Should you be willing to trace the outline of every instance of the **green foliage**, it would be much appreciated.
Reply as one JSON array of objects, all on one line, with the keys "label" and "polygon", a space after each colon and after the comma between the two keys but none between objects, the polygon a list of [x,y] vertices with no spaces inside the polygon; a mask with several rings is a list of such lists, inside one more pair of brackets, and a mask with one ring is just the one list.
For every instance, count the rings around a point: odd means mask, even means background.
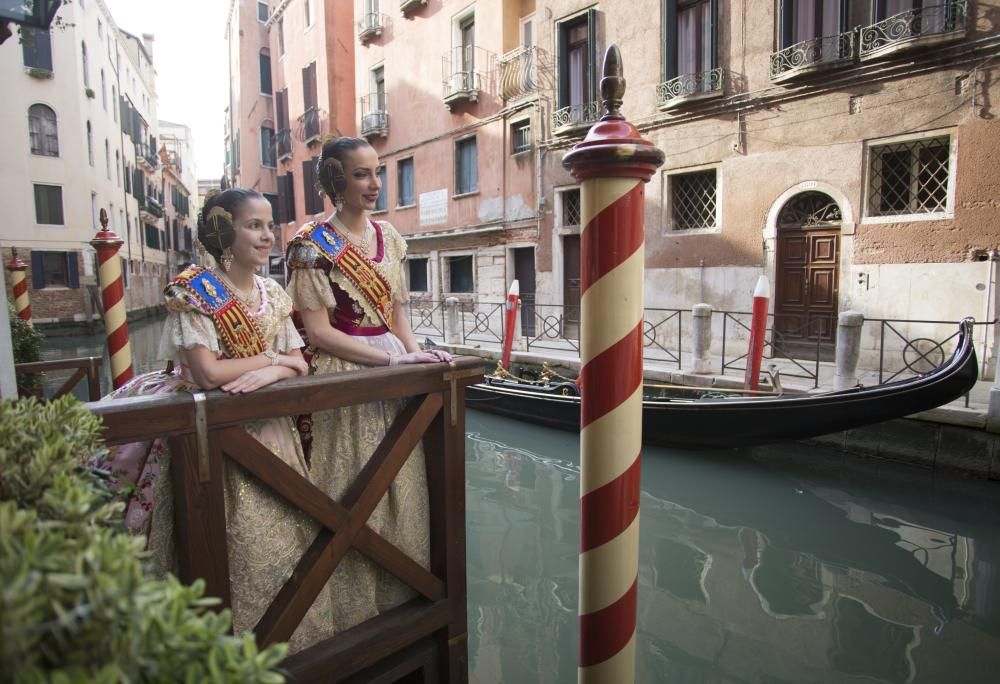
[{"label": "green foliage", "polygon": [[[21,363],[34,362],[41,360],[41,346],[42,334],[17,315],[13,307],[8,303],[8,317],[10,322],[14,363]],[[16,382],[19,394],[27,395],[39,390],[42,385],[43,375],[35,373],[21,373],[16,375]]]},{"label": "green foliage", "polygon": [[18,682],[240,682],[279,683],[285,680],[275,669],[287,653],[285,644],[258,651],[252,635],[229,636],[230,611],[213,612],[207,608],[218,601],[204,597],[202,581],[186,587],[171,575],[164,582],[144,576],[142,564],[143,541],[120,530],[121,507],[102,479],[89,474],[84,461],[100,454],[99,421],[70,396],[47,404],[32,399],[0,403],[0,672]]}]

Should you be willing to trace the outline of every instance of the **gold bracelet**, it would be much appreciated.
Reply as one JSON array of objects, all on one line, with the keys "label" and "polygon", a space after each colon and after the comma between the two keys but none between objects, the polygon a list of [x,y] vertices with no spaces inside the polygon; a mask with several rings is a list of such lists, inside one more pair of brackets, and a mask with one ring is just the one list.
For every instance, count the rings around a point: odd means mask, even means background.
[{"label": "gold bracelet", "polygon": [[388,361],[388,366],[394,366],[398,365],[398,354],[393,354],[387,351]]}]

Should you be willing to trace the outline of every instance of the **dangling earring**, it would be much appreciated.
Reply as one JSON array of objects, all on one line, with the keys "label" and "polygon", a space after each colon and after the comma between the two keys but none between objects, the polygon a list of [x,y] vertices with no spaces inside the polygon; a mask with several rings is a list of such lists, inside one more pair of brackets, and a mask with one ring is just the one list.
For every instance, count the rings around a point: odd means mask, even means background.
[{"label": "dangling earring", "polygon": [[221,266],[223,270],[228,273],[231,267],[233,260],[233,255],[231,247],[226,247],[221,256]]},{"label": "dangling earring", "polygon": [[342,210],[344,203],[344,195],[339,192],[334,192],[333,203],[335,207],[338,211]]}]

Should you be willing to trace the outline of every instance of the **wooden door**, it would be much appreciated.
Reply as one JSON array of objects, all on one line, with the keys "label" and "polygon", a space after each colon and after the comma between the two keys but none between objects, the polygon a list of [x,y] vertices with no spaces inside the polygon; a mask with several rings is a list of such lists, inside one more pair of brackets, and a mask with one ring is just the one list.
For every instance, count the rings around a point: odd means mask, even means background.
[{"label": "wooden door", "polygon": [[571,339],[578,339],[579,333],[581,290],[580,269],[580,235],[564,235],[563,240],[563,337]]},{"label": "wooden door", "polygon": [[774,329],[777,337],[784,341],[799,342],[819,340],[821,344],[833,344],[838,316],[840,211],[835,202],[824,193],[810,192],[793,197],[779,215],[777,237],[775,305]]},{"label": "wooden door", "polygon": [[535,335],[535,296],[536,290],[535,258],[534,247],[514,248],[514,276],[519,282],[521,305],[521,327],[523,335],[531,337]]}]

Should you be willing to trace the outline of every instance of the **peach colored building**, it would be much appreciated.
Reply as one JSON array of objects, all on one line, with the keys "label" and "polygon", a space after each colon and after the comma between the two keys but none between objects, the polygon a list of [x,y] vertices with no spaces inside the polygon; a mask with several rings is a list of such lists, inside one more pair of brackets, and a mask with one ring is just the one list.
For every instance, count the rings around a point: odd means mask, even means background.
[{"label": "peach colored building", "polygon": [[282,230],[282,244],[286,243],[300,225],[333,210],[316,191],[315,163],[321,151],[323,140],[332,135],[355,135],[353,13],[351,3],[332,0],[286,0],[277,4],[267,24],[274,67],[274,96],[276,136],[275,156],[277,165],[278,215]]},{"label": "peach colored building", "polygon": [[223,182],[225,187],[241,187],[260,191],[277,209],[276,161],[274,157],[275,121],[273,97],[272,61],[268,39],[267,22],[271,15],[274,1],[252,0],[230,0],[226,29],[226,37],[228,48],[230,83],[229,104],[226,111],[225,142],[226,163]]},{"label": "peach colored building", "polygon": [[[775,328],[788,340],[811,340],[831,347],[838,312],[854,308],[869,318],[956,320],[969,314],[985,320],[996,316],[996,250],[1000,245],[1000,133],[996,119],[999,2],[934,2],[837,0],[758,2],[643,0],[593,3],[583,0],[539,0],[536,15],[546,19],[536,30],[538,50],[555,57],[539,80],[545,115],[536,137],[541,148],[544,214],[539,235],[537,270],[549,275],[551,302],[577,303],[579,188],[561,166],[561,157],[599,114],[597,89],[601,57],[610,42],[621,46],[628,88],[622,113],[667,154],[665,165],[646,188],[646,306],[685,310],[700,301],[722,310],[747,311],[758,275],[770,277]],[[873,349],[870,326],[863,343]],[[911,338],[926,329],[910,326]]]},{"label": "peach colored building", "polygon": [[535,247],[539,240],[538,147],[532,144],[542,113],[537,77],[533,0],[486,2],[355,0],[357,55],[355,71],[360,133],[371,141],[384,163],[383,191],[379,214],[408,237],[410,289],[417,298],[436,301],[451,296],[484,304],[501,302],[511,278],[518,276],[526,303],[532,299],[537,288]]}]

